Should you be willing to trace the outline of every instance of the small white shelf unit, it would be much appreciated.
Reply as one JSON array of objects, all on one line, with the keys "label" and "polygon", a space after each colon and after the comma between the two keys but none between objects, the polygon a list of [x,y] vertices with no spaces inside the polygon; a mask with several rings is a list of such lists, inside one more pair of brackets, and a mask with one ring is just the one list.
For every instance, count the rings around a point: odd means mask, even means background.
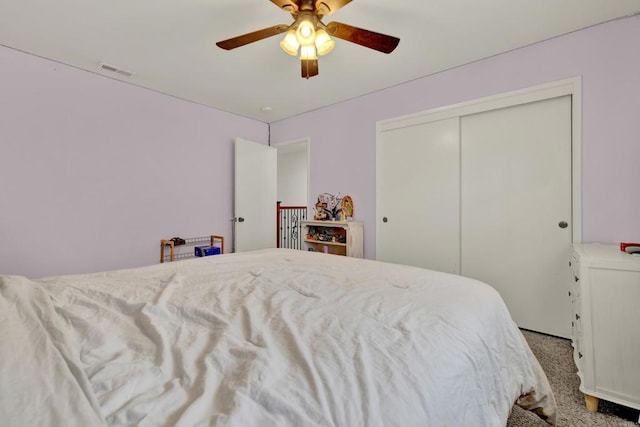
[{"label": "small white shelf unit", "polygon": [[364,258],[363,226],[363,222],[353,221],[301,221],[303,236],[304,250],[329,253],[330,254],[360,258]]}]

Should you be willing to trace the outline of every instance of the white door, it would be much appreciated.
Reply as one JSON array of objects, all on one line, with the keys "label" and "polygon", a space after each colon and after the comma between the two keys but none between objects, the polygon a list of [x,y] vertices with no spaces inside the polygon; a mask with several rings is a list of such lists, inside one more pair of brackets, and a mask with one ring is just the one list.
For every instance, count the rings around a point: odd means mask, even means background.
[{"label": "white door", "polygon": [[234,200],[234,251],[239,252],[276,247],[276,212],[277,190],[277,151],[272,147],[238,138],[235,141]]},{"label": "white door", "polygon": [[461,117],[461,274],[481,280],[493,286],[500,293],[518,326],[554,335],[568,337],[570,333],[570,308],[567,296],[567,258],[572,240],[571,223],[571,96],[565,96]]},{"label": "white door", "polygon": [[417,266],[434,270],[455,273],[459,273],[459,173],[459,118],[448,119],[387,130],[379,135],[377,150],[377,240],[376,251],[378,260]]}]

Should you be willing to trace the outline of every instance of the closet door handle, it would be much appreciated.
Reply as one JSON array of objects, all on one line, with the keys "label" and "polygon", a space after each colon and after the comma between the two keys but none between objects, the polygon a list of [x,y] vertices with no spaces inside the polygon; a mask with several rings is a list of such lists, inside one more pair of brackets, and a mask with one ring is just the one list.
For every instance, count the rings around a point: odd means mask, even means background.
[{"label": "closet door handle", "polygon": [[568,223],[565,221],[560,221],[558,225],[559,227],[563,229],[568,227]]},{"label": "closet door handle", "polygon": [[387,217],[383,217],[382,219],[383,223],[387,223],[388,222],[388,218]]}]

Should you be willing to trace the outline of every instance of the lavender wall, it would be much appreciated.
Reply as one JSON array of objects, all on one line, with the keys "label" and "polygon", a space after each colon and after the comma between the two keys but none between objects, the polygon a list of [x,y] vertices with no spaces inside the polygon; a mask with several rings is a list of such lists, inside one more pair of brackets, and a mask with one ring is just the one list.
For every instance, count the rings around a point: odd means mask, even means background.
[{"label": "lavender wall", "polygon": [[[0,47],[0,273],[23,274],[31,277],[113,269],[157,263],[160,238],[217,233],[231,239],[233,138],[237,136],[264,143],[269,136],[266,124],[204,107],[9,49]],[[583,241],[590,242],[640,241],[639,161],[640,157],[640,57],[637,53],[637,42],[640,38],[640,15],[607,23],[286,120],[271,124],[271,142],[298,140],[310,136],[311,168],[311,196],[323,192],[349,194],[354,197],[356,218],[366,222],[365,256],[375,258],[375,121],[575,76],[583,76]]]},{"label": "lavender wall", "polygon": [[268,131],[266,124],[184,101],[6,48],[0,46],[0,273],[26,275],[30,277],[115,269],[157,263],[159,259],[159,239],[177,236],[223,235],[231,245],[233,138],[237,136],[263,143],[267,143]]},{"label": "lavender wall", "polygon": [[457,68],[320,110],[274,123],[271,127],[272,141],[286,141],[310,136],[311,162],[311,195],[325,192],[349,194],[354,198],[356,219],[365,221],[365,257],[375,258],[375,155],[376,121],[580,75],[583,79],[582,156],[583,242],[601,242],[640,241],[640,126],[640,56],[637,51],[640,38],[640,15],[607,23]]}]

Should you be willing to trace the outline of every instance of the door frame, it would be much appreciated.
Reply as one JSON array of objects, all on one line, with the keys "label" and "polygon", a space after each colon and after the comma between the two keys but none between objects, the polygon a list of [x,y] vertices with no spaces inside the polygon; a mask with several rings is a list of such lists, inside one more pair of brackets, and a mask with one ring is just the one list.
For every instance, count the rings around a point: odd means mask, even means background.
[{"label": "door frame", "polygon": [[379,179],[382,162],[381,155],[382,133],[389,130],[456,117],[460,117],[477,113],[570,95],[572,108],[571,115],[571,205],[572,243],[582,243],[582,209],[581,156],[582,80],[581,75],[570,78],[517,90],[498,94],[402,116],[376,122],[376,251],[381,244],[380,240],[382,223],[380,217],[382,211]]}]

